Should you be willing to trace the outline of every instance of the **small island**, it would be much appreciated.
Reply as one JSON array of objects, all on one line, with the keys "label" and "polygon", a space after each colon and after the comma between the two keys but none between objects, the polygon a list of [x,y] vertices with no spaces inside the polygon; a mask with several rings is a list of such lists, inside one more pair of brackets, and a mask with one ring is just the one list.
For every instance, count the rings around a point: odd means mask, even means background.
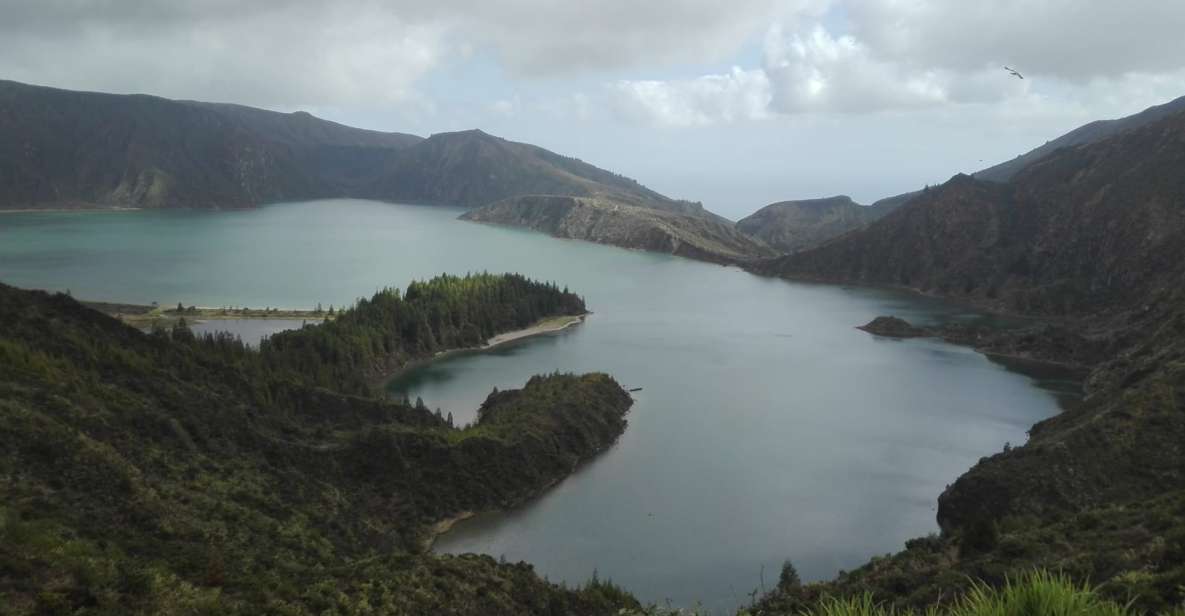
[{"label": "small island", "polygon": [[866,324],[856,328],[880,336],[898,338],[905,338],[922,337],[932,335],[928,330],[914,326],[907,321],[895,316],[879,316]]}]

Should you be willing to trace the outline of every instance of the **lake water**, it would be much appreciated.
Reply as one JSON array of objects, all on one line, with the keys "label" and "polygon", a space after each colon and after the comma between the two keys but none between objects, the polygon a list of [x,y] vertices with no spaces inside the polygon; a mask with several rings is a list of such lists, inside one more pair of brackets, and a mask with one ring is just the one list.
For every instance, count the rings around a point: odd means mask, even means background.
[{"label": "lake water", "polygon": [[611,372],[625,387],[640,387],[627,431],[614,447],[542,497],[516,511],[474,518],[440,539],[435,549],[446,552],[476,551],[532,563],[551,580],[579,583],[598,571],[649,601],[725,609],[747,601],[753,588],[774,586],[782,560],[792,559],[805,580],[825,578],[901,547],[904,540],[936,531],[935,502],[943,487],[983,456],[1023,441],[1030,425],[1057,412],[1057,382],[1046,388],[967,349],[931,340],[890,341],[853,329],[877,315],[894,314],[920,323],[976,317],[962,309],[898,293],[764,279],[733,268],[457,221],[457,209],[334,200],[270,206],[251,211],[0,214],[0,281],[18,286],[70,291],[79,298],[140,303],[297,308],[344,304],[382,288],[445,272],[514,271],[569,286],[583,295],[594,314],[581,326],[481,353],[455,356],[411,371],[390,385],[396,395],[409,394],[466,422],[490,389],[519,387],[533,374],[558,370]]},{"label": "lake water", "polygon": [[258,347],[260,341],[278,332],[302,327],[306,322],[317,323],[317,321],[309,321],[297,319],[242,318],[244,319],[213,319],[197,321],[190,324],[190,329],[196,334],[200,335],[211,333],[225,332],[237,336],[244,342],[253,347]]}]

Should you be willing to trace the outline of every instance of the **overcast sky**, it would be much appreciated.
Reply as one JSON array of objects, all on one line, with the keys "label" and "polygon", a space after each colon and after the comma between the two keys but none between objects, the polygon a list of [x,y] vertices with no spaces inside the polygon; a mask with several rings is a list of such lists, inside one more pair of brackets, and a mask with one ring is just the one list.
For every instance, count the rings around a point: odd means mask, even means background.
[{"label": "overcast sky", "polygon": [[[864,203],[1010,158],[1089,120],[1125,115],[1185,94],[1185,1],[1174,0],[1000,0],[993,2],[902,0],[409,0],[334,2],[324,0],[0,0],[0,78],[68,88],[233,102],[287,111],[303,109],[350,125],[423,134],[478,127],[495,134],[540,145],[630,176],[670,196],[700,200],[717,212],[736,219],[771,201],[846,193]],[[1021,71],[1024,81],[1007,74],[1003,64]]]}]

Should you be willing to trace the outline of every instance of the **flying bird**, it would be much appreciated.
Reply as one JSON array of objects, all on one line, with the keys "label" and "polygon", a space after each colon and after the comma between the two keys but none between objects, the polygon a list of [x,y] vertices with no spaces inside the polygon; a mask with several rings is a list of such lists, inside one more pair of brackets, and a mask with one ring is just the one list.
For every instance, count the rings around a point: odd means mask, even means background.
[{"label": "flying bird", "polygon": [[1017,71],[1007,66],[1002,67],[1009,72],[1009,73],[1018,78],[1023,80],[1025,78]]}]

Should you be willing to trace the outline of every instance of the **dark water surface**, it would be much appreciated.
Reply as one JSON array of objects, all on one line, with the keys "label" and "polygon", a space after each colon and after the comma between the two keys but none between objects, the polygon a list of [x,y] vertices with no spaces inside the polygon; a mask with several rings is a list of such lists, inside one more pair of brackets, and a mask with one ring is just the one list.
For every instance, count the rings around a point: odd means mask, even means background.
[{"label": "dark water surface", "polygon": [[805,579],[820,579],[901,547],[903,540],[935,531],[935,501],[942,488],[983,456],[1024,441],[1028,426],[1057,412],[1058,379],[1046,387],[966,349],[931,340],[884,340],[853,329],[877,315],[893,314],[921,323],[975,316],[942,303],[885,291],[799,284],[756,277],[732,268],[456,221],[456,209],[333,200],[221,213],[161,212],[8,214],[0,216],[0,281],[18,286],[71,290],[75,297],[112,301],[310,308],[319,303],[341,305],[381,287],[445,272],[514,271],[567,285],[584,295],[593,314],[582,326],[486,352],[454,356],[410,371],[390,386],[393,392],[418,396],[465,422],[492,388],[520,387],[531,374],[559,371],[608,371],[627,387],[640,387],[627,431],[615,447],[543,496],[516,511],[476,517],[438,540],[437,551],[476,551],[532,563],[553,581],[582,582],[596,570],[648,600],[723,609],[740,604],[762,580],[771,588],[784,558],[792,559]]}]

